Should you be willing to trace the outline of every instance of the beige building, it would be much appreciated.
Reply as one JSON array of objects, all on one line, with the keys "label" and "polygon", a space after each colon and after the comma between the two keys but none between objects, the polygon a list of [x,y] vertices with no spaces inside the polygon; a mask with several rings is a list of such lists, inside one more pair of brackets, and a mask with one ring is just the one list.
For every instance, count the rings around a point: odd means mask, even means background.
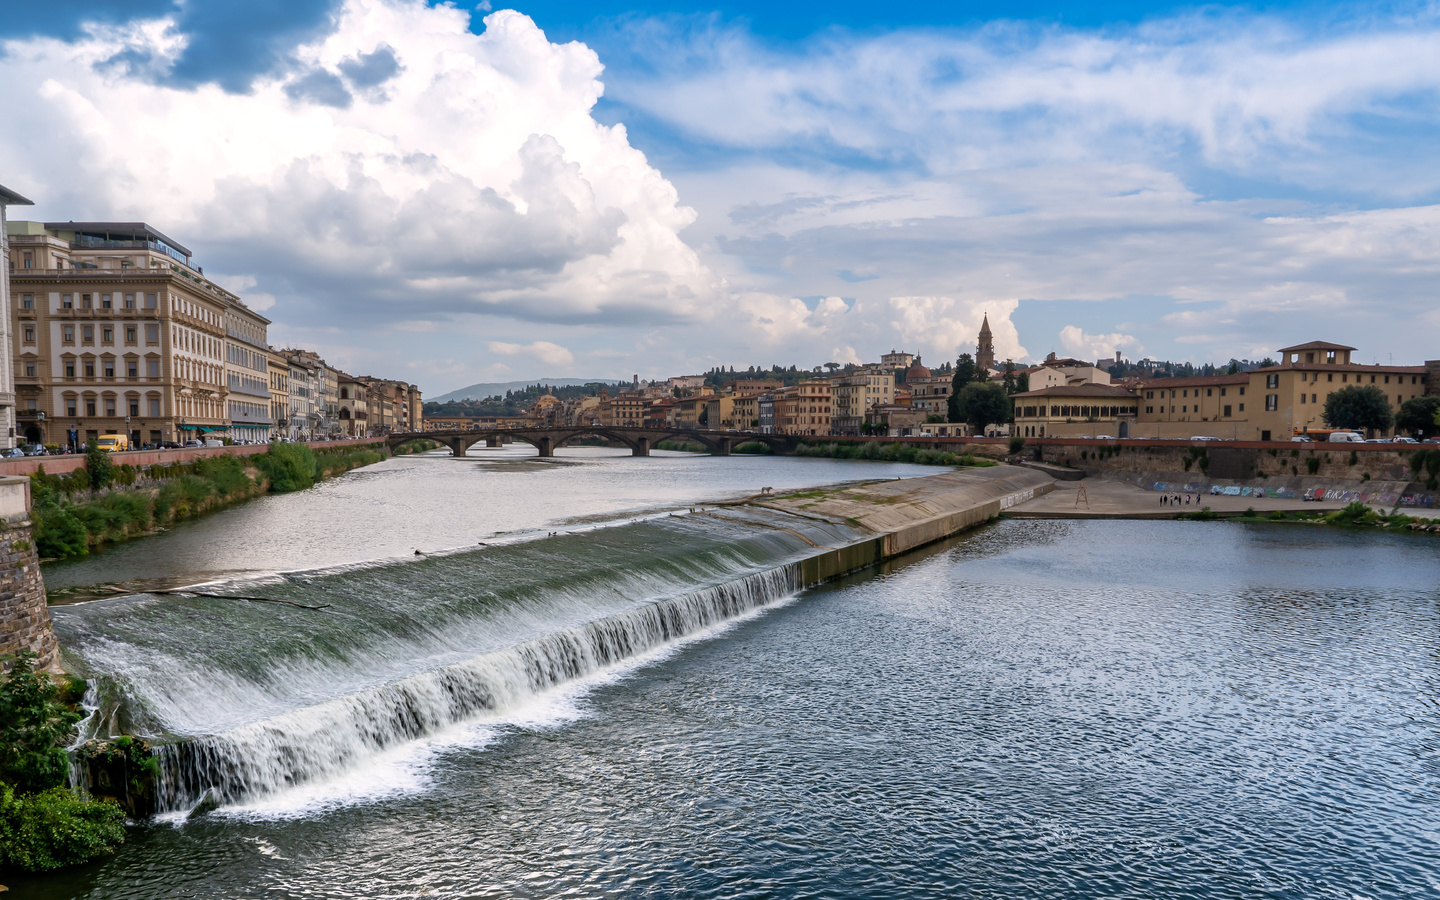
[{"label": "beige building", "polygon": [[[0,321],[0,448],[9,449],[24,439],[18,429],[15,405],[15,347],[12,337],[12,320],[8,270],[5,277],[0,277],[0,305],[7,313]],[[8,246],[6,208],[10,206],[33,205],[30,200],[0,185],[0,259],[7,263],[7,270],[14,268],[14,263],[10,261]]]},{"label": "beige building", "polygon": [[226,415],[229,421],[229,435],[236,440],[266,442],[273,435],[274,423],[272,418],[267,330],[270,321],[237,301],[226,305],[223,318],[225,331],[224,362],[226,385]]},{"label": "beige building", "polygon": [[1250,374],[1150,379],[1136,384],[1133,389],[1140,400],[1137,420],[1128,437],[1181,438],[1200,436],[1240,439],[1250,438],[1249,421],[1254,405],[1249,389]]},{"label": "beige building", "polygon": [[[136,444],[176,441],[227,431],[225,354],[227,313],[244,305],[239,298],[205,279],[185,248],[144,223],[59,223],[8,222],[12,339],[19,425],[27,440],[54,444],[89,443],[104,432],[127,432]],[[263,407],[269,412],[268,376]]]},{"label": "beige building", "polygon": [[[1426,366],[1360,365],[1352,362],[1354,348],[1319,340],[1280,349],[1281,361],[1277,366],[1253,370],[1247,374],[1252,401],[1247,438],[1254,440],[1286,440],[1309,429],[1325,428],[1323,414],[1326,398],[1336,390],[1355,385],[1378,387],[1396,410],[1404,402],[1427,393]],[[1440,392],[1440,385],[1432,385],[1429,392]]]},{"label": "beige building", "polygon": [[337,417],[340,433],[349,436],[369,436],[369,409],[366,385],[363,380],[343,373],[337,373],[338,394],[337,401],[338,410]]},{"label": "beige building", "polygon": [[1129,437],[1132,423],[1136,420],[1139,401],[1134,393],[1122,387],[1098,384],[1078,384],[1052,387],[1014,394],[1011,398],[1014,405],[1014,434],[1023,437],[1097,437],[1103,435],[1114,437]]},{"label": "beige building", "polygon": [[776,400],[775,425],[777,433],[790,435],[817,436],[831,434],[833,416],[832,407],[834,386],[827,380],[811,380],[802,382],[778,395]]},{"label": "beige building", "polygon": [[877,366],[867,366],[852,373],[832,379],[833,389],[832,435],[858,435],[871,407],[878,405],[888,406],[894,403],[894,370]]},{"label": "beige building", "polygon": [[272,349],[267,353],[267,360],[271,406],[271,418],[274,428],[272,437],[289,437],[290,379],[289,375],[290,369],[288,361],[280,354]]}]

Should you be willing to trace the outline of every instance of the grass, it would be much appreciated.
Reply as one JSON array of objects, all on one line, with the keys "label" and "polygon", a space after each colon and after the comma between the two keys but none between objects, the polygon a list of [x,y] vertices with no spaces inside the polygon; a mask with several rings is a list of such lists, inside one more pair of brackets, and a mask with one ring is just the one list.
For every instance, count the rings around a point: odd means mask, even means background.
[{"label": "grass", "polygon": [[922,465],[979,467],[989,467],[997,465],[995,461],[971,455],[895,443],[884,443],[876,441],[857,444],[833,442],[819,444],[801,443],[795,450],[795,456],[901,462]]}]

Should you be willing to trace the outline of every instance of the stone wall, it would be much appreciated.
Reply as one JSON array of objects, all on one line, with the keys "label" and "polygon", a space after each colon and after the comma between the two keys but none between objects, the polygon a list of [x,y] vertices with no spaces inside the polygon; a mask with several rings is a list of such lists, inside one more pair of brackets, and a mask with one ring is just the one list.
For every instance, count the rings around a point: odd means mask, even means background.
[{"label": "stone wall", "polygon": [[[59,672],[58,650],[28,515],[28,477],[0,477],[0,513],[9,513],[0,518],[0,657],[8,657],[22,650],[30,650],[38,654],[37,669]],[[7,669],[9,665],[0,659],[0,665]]]},{"label": "stone wall", "polygon": [[1067,465],[1095,474],[1114,472],[1188,472],[1195,476],[1240,480],[1269,477],[1303,477],[1400,482],[1419,480],[1409,467],[1410,456],[1418,447],[1409,444],[1407,449],[1376,445],[1313,443],[1276,446],[1235,442],[1105,442],[1101,441],[1047,442],[1026,443],[1027,456],[1038,452],[1042,461]]}]

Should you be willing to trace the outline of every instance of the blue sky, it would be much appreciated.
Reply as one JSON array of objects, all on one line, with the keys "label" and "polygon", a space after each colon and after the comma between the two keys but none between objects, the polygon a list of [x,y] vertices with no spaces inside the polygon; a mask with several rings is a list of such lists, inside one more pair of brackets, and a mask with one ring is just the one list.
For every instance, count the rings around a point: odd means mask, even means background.
[{"label": "blue sky", "polygon": [[[247,4],[141,0],[17,6],[0,23],[0,75],[13,133],[0,141],[0,182],[37,200],[36,218],[143,218],[195,248],[199,263],[273,317],[272,342],[314,346],[351,369],[411,378],[434,394],[474,381],[546,376],[658,376],[713,366],[866,359],[899,345],[937,361],[965,348],[988,313],[1002,354],[1028,360],[1050,353],[1226,361],[1316,337],[1358,344],[1362,360],[1436,358],[1440,172],[1440,19],[1429,5],[857,4],[730,3],[713,9],[623,2],[515,4],[525,18],[483,7],[427,7],[416,0],[263,0]],[[50,134],[46,147],[17,135]]]}]

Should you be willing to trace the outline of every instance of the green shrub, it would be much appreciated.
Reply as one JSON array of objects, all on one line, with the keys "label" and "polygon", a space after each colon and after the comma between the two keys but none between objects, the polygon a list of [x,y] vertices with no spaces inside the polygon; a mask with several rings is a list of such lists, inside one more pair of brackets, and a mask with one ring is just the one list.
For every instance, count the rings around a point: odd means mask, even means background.
[{"label": "green shrub", "polygon": [[732,449],[732,453],[760,455],[769,455],[773,453],[773,449],[767,443],[756,441],[751,441],[740,444]]},{"label": "green shrub", "polygon": [[124,840],[124,814],[114,802],[80,800],[69,788],[60,787],[29,795],[18,795],[10,785],[0,786],[0,869],[40,872],[83,863],[97,856],[113,852]]},{"label": "green shrub", "polygon": [[1318,473],[1321,461],[1319,457],[1315,456],[1310,456],[1305,459],[1306,468],[1310,475],[1314,475]]},{"label": "green shrub", "polygon": [[45,674],[34,671],[35,654],[23,650],[14,658],[11,670],[0,685],[0,780],[15,787],[22,792],[37,792],[65,784],[68,773],[68,761],[64,748],[71,730],[80,717],[58,702],[60,687]]},{"label": "green shrub", "polygon": [[92,446],[87,449],[85,469],[88,476],[89,487],[95,490],[101,490],[108,486],[113,479],[115,466],[108,452],[96,446]]},{"label": "green shrub", "polygon": [[270,482],[270,491],[278,493],[294,492],[313,486],[320,476],[320,468],[315,454],[308,445],[295,443],[276,443],[271,445],[267,453],[254,458],[255,464]]},{"label": "green shrub", "polygon": [[1353,501],[1342,509],[1331,514],[1327,517],[1328,521],[1334,524],[1348,525],[1369,524],[1378,521],[1379,516],[1363,502]]},{"label": "green shrub", "polygon": [[45,475],[40,471],[38,480],[32,475],[32,497],[33,503],[31,512],[32,532],[39,555],[43,558],[61,558],[82,555],[88,553],[88,536],[84,525],[66,506],[62,505],[56,491],[44,482]]}]

